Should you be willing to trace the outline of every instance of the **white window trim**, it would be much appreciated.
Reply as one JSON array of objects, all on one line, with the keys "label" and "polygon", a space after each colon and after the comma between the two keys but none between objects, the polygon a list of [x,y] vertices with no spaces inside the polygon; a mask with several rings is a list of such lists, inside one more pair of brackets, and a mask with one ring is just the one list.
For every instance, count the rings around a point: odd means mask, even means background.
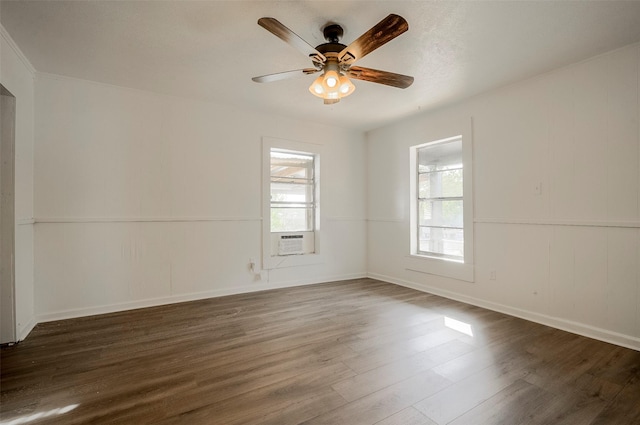
[{"label": "white window trim", "polygon": [[[410,184],[409,209],[409,253],[406,257],[404,263],[406,269],[423,273],[447,277],[470,282],[474,282],[474,219],[473,182],[473,153],[472,120],[470,119],[466,125],[459,126],[456,131],[452,131],[446,134],[431,136],[429,142],[411,146],[409,158],[410,164],[409,170],[410,174],[409,180]],[[452,139],[454,137],[462,137],[463,183],[464,211],[463,223],[464,227],[464,262],[433,256],[418,254],[417,239],[417,150],[427,145]]]},{"label": "white window trim", "polygon": [[[266,270],[311,265],[323,263],[322,246],[320,234],[321,223],[320,210],[320,191],[321,187],[320,172],[322,145],[268,137],[263,137],[262,144],[262,268]],[[315,246],[314,253],[297,255],[281,256],[271,256],[271,239],[270,186],[271,148],[315,155],[315,174],[316,184],[315,203],[316,201],[314,240]]]}]

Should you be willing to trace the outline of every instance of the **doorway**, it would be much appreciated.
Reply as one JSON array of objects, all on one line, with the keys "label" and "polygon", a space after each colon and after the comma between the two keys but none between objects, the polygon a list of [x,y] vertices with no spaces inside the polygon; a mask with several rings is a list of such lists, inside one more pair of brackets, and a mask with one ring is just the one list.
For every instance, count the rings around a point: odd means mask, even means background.
[{"label": "doorway", "polygon": [[0,344],[16,342],[15,293],[15,146],[15,133],[16,99],[4,86],[0,85],[0,219]]}]

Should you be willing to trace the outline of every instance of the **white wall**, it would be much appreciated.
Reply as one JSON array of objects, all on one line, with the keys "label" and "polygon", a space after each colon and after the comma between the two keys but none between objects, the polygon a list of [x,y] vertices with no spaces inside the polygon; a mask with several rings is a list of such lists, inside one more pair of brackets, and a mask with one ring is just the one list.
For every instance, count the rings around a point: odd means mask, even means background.
[{"label": "white wall", "polygon": [[[421,114],[367,134],[368,158],[368,268],[370,276],[433,292],[635,348],[640,350],[640,113],[639,108],[640,46],[636,44],[548,74],[485,94],[438,112]],[[406,257],[409,252],[409,146],[434,140],[448,132],[450,136],[460,134],[460,127],[473,118],[475,222],[475,283],[469,283],[406,270]],[[534,188],[541,183],[543,191],[537,196]],[[494,269],[496,280],[488,279]]]},{"label": "white wall", "polygon": [[[224,105],[171,97],[39,73],[36,82],[35,230],[36,310],[40,321],[260,289],[365,276],[366,272],[366,249],[364,136],[357,132],[261,114]],[[257,280],[248,268],[249,259],[261,260],[261,142],[262,136],[322,144],[321,227],[324,248],[331,252],[321,265],[272,270],[263,281]]]},{"label": "white wall", "polygon": [[15,217],[16,221],[15,238],[15,289],[16,335],[19,340],[23,340],[35,325],[34,302],[34,276],[33,267],[34,263],[33,230],[33,174],[34,142],[34,69],[15,44],[4,28],[0,25],[0,83],[16,97],[15,150]]}]

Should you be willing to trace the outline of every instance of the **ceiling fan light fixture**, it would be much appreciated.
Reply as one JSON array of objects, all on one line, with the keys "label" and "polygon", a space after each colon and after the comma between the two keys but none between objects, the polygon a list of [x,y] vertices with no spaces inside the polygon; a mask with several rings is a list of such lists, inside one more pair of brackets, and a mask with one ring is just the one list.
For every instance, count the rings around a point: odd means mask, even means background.
[{"label": "ceiling fan light fixture", "polygon": [[326,101],[331,100],[331,102],[325,102],[325,104],[330,104],[337,103],[342,98],[350,95],[355,89],[355,87],[348,77],[335,71],[329,70],[319,77],[315,79],[309,88],[309,90],[313,95],[323,99]]}]

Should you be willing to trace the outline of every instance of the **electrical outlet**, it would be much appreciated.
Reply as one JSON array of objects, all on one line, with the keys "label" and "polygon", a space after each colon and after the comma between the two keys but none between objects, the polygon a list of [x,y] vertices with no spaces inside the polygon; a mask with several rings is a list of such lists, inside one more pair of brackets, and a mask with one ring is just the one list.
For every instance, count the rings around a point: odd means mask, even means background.
[{"label": "electrical outlet", "polygon": [[491,270],[490,273],[489,279],[492,280],[496,280],[496,270]]}]

